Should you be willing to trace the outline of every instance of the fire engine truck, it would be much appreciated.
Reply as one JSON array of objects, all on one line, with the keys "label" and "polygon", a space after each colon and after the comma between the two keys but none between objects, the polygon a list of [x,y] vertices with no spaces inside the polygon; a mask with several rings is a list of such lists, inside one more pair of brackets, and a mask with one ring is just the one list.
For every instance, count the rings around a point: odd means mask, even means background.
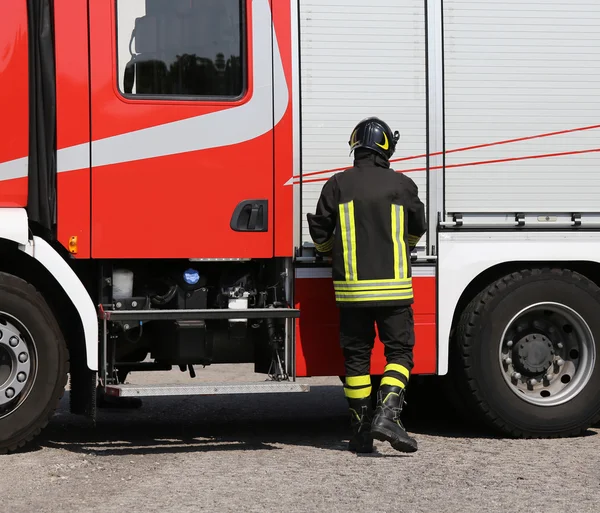
[{"label": "fire engine truck", "polygon": [[[427,207],[429,229],[413,254],[415,376],[442,376],[449,395],[471,415],[510,437],[554,437],[580,434],[600,419],[600,206],[600,58],[600,4],[585,1],[371,0],[11,0],[0,5],[0,450],[12,451],[34,439],[49,421],[70,377],[70,411],[94,418],[98,400],[144,396],[298,392],[309,390],[299,377],[344,375],[329,261],[316,253],[307,231],[306,214],[314,210],[321,187],[330,176],[350,165],[347,142],[353,125],[367,116],[379,116],[402,134],[392,166],[413,178]],[[252,383],[202,383],[193,380],[199,365],[253,362],[258,379]],[[172,369],[191,374],[187,384],[135,385],[136,372]],[[381,343],[375,342],[371,374],[381,375],[385,364]]]}]

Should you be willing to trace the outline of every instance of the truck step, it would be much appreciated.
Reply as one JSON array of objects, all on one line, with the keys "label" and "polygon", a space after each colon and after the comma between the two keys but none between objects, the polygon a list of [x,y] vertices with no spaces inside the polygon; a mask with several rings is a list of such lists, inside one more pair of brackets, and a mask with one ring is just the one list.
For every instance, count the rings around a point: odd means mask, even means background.
[{"label": "truck step", "polygon": [[181,384],[139,385],[130,384],[122,385],[109,385],[105,387],[106,395],[114,397],[146,397],[223,395],[255,394],[276,393],[307,392],[311,389],[309,385],[295,382],[284,382],[270,381],[268,382],[234,383],[206,383],[193,385]]}]

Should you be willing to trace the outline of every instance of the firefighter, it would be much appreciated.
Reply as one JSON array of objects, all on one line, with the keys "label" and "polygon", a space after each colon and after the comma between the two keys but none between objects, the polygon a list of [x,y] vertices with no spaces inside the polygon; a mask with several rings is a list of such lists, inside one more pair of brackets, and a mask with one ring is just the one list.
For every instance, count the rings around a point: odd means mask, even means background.
[{"label": "firefighter", "polygon": [[[414,327],[412,306],[413,300],[410,254],[426,230],[424,205],[419,198],[417,185],[408,177],[389,168],[400,135],[380,119],[373,117],[361,121],[352,132],[349,143],[355,166],[331,177],[323,187],[315,214],[308,214],[309,230],[318,253],[332,255],[332,271],[336,300],[340,314],[340,342],[344,357],[346,374],[344,389],[349,406],[352,431],[348,449],[359,454],[373,451],[373,438],[389,442],[394,449],[403,452],[417,451],[417,441],[408,435],[400,419],[405,391],[413,365]],[[373,414],[370,362],[375,336],[375,324],[384,347],[387,363],[377,396],[376,410]]]}]

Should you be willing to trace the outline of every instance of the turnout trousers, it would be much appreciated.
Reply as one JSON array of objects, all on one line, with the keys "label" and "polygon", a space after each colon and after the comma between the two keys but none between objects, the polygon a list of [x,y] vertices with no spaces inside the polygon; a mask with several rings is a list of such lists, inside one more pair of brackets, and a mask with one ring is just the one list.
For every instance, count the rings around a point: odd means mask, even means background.
[{"label": "turnout trousers", "polygon": [[348,399],[360,399],[368,397],[371,392],[370,365],[372,350],[374,346],[376,324],[380,340],[383,344],[387,363],[381,385],[399,386],[403,390],[406,386],[413,367],[414,323],[412,305],[406,306],[389,306],[340,308],[340,342],[344,357],[346,374],[345,394]]}]

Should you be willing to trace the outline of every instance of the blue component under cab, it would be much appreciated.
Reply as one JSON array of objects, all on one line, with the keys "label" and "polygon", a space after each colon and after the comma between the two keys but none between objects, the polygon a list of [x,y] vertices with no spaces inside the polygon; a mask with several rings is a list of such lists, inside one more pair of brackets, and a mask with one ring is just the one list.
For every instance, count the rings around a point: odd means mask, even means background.
[{"label": "blue component under cab", "polygon": [[189,269],[184,272],[184,278],[185,282],[189,285],[194,285],[198,283],[200,279],[200,274],[194,269]]}]

